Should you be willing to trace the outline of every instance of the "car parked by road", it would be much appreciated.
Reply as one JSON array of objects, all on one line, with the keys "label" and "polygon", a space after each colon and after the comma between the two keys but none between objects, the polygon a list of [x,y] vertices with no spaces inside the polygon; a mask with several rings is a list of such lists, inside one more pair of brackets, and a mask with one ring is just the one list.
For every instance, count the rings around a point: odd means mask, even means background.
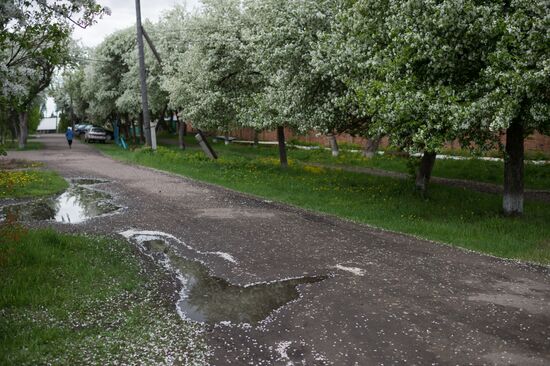
[{"label": "car parked by road", "polygon": [[86,131],[84,137],[84,141],[87,142],[91,142],[98,141],[104,144],[107,139],[107,135],[106,130],[100,127],[92,127]]},{"label": "car parked by road", "polygon": [[93,125],[89,124],[79,124],[81,125],[75,126],[75,135],[77,136],[84,135],[86,131],[93,127]]}]

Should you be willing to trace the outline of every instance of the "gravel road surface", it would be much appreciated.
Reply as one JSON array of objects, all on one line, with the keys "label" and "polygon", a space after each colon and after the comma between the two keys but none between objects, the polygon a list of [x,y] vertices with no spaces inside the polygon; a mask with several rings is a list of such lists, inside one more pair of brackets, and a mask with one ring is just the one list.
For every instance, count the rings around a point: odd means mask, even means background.
[{"label": "gravel road surface", "polygon": [[190,248],[185,251],[200,253],[211,273],[234,284],[246,285],[307,276],[329,276],[324,281],[299,285],[301,297],[277,310],[258,325],[221,323],[205,327],[214,365],[379,365],[407,364],[428,365],[550,365],[550,268],[498,259],[378,229],[272,202],[182,177],[112,160],[77,140],[70,151],[62,135],[46,135],[39,138],[45,145],[45,150],[10,152],[8,157],[41,161],[67,178],[83,177],[108,179],[100,188],[112,194],[116,202],[127,208],[119,214],[96,218],[76,225],[47,223],[64,231],[97,234],[113,234],[131,229],[159,231],[172,235]]}]

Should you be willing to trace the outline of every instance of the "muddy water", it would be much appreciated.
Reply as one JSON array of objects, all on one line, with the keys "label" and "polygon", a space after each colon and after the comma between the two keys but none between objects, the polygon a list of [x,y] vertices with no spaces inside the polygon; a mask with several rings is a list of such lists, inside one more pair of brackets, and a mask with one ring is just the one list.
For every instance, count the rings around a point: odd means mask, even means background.
[{"label": "muddy water", "polygon": [[8,206],[3,209],[3,214],[7,215],[11,214],[21,221],[40,220],[53,220],[58,222],[71,223],[79,223],[91,218],[113,212],[121,208],[111,202],[110,194],[85,187],[87,185],[91,185],[104,182],[99,180],[87,179],[79,179],[73,181],[71,185],[64,193],[59,196],[40,199],[28,203]]},{"label": "muddy water", "polygon": [[75,178],[71,180],[72,183],[76,185],[93,185],[102,183],[106,183],[108,181],[104,180],[91,178]]},{"label": "muddy water", "polygon": [[319,282],[326,277],[308,277],[265,284],[260,284],[246,287],[233,285],[223,279],[210,275],[206,267],[200,263],[179,257],[174,252],[164,241],[159,239],[142,242],[143,248],[160,261],[167,262],[178,274],[183,285],[180,299],[177,304],[178,309],[185,317],[195,321],[209,323],[218,323],[224,321],[230,321],[234,323],[245,323],[252,324],[257,323],[266,318],[276,309],[300,297],[297,286],[301,284]]}]

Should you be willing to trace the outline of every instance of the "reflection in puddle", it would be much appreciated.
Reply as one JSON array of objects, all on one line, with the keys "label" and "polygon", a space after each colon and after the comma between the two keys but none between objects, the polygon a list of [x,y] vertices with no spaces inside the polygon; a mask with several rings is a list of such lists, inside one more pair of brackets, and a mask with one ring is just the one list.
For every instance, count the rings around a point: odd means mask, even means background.
[{"label": "reflection in puddle", "polygon": [[297,286],[301,284],[314,283],[325,279],[325,277],[308,277],[265,284],[259,284],[246,287],[233,285],[223,279],[211,276],[205,266],[196,261],[188,260],[178,256],[164,240],[158,239],[140,242],[141,249],[163,264],[176,272],[183,286],[177,306],[178,311],[181,316],[198,322],[217,323],[224,321],[230,321],[234,323],[257,323],[268,317],[271,312],[291,301],[298,299],[300,295]]},{"label": "reflection in puddle", "polygon": [[72,185],[60,196],[41,199],[27,203],[8,206],[3,209],[3,214],[9,214],[14,215],[17,219],[22,221],[37,220],[54,220],[58,222],[71,223],[80,223],[90,218],[99,216],[117,211],[120,207],[112,203],[109,194],[80,186],[80,184],[93,185],[104,181],[88,179],[82,179],[77,181],[72,181],[77,185]]}]

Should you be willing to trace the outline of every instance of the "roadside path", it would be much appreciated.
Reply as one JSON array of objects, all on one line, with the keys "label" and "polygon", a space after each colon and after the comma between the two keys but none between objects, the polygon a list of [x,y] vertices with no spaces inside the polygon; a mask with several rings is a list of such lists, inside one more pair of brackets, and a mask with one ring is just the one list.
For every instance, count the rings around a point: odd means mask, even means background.
[{"label": "roadside path", "polygon": [[279,309],[258,326],[223,324],[206,327],[213,365],[245,364],[258,365],[322,365],[431,364],[550,365],[550,269],[498,259],[378,229],[272,202],[182,177],[116,161],[102,155],[92,147],[76,141],[69,151],[62,135],[39,136],[46,149],[37,151],[10,152],[8,157],[41,161],[66,177],[93,177],[110,180],[101,188],[112,193],[117,202],[128,208],[121,214],[93,219],[77,225],[48,224],[64,231],[111,235],[128,229],[161,231],[171,234],[199,252],[223,252],[232,255],[235,263],[214,255],[206,258],[205,263],[214,275],[242,285],[306,276],[329,275],[326,280],[300,286],[301,298]]},{"label": "roadside path", "polygon": [[[430,180],[431,182],[458,188],[462,188],[485,193],[498,194],[502,194],[504,188],[500,185],[463,179],[446,178],[433,176]],[[327,169],[340,169],[345,171],[369,174],[377,176],[390,177],[400,179],[410,179],[409,174],[370,167],[359,167],[338,165],[334,165],[318,163],[306,163],[309,165],[326,168]],[[525,199],[541,201],[550,203],[550,191],[546,190],[540,190],[526,189],[524,192]]]}]

